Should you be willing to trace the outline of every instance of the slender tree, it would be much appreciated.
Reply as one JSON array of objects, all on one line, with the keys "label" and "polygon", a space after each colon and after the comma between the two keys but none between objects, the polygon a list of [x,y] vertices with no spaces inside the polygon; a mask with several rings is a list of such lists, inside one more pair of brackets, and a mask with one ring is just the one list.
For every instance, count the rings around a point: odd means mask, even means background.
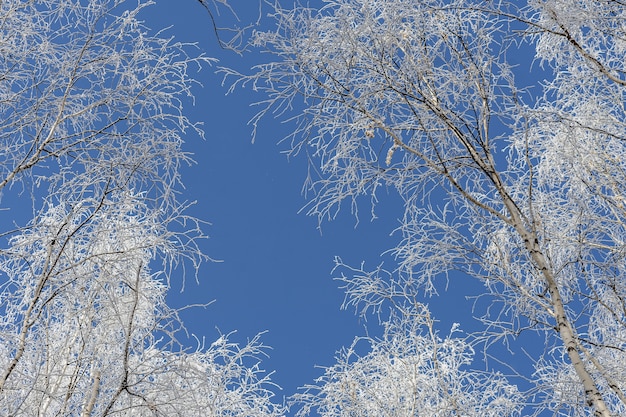
[{"label": "slender tree", "polygon": [[206,258],[195,244],[203,236],[199,221],[185,214],[186,203],[178,200],[179,166],[191,160],[181,147],[186,131],[202,135],[201,129],[186,118],[182,104],[190,96],[194,81],[188,74],[191,65],[200,68],[211,62],[188,45],[176,43],[144,27],[137,16],[151,1],[96,0],[44,1],[9,0],[0,2],[0,186],[4,205],[17,209],[3,212],[2,246],[0,259],[0,414],[8,416],[222,416],[278,416],[283,408],[271,404],[270,382],[257,366],[264,348],[257,337],[242,347],[229,342],[225,336],[210,345],[190,350],[177,341],[177,333],[183,329],[176,312],[164,303],[172,279],[188,264],[194,269]]},{"label": "slender tree", "polygon": [[[266,94],[255,124],[270,112],[288,114],[296,124],[291,138],[294,152],[304,149],[314,165],[306,186],[312,197],[308,213],[330,219],[346,203],[355,211],[368,200],[373,205],[385,195],[380,190],[394,189],[404,202],[397,246],[390,249],[397,263],[390,271],[353,269],[344,278],[349,301],[366,310],[417,308],[425,295],[441,292],[442,278],[456,270],[481,281],[493,304],[481,317],[485,329],[474,335],[491,355],[494,337],[515,345],[521,331],[533,331],[544,337],[546,350],[532,357],[533,369],[512,366],[515,372],[534,384],[527,394],[530,414],[618,416],[626,414],[626,282],[625,278],[626,96],[626,6],[621,1],[553,0],[520,2],[457,0],[326,0],[318,10],[300,5],[289,10],[273,4],[276,30],[254,33],[251,44],[274,56],[248,76],[225,70],[242,84],[249,83]],[[311,397],[309,405],[320,406],[326,415],[368,415],[369,411],[339,397],[346,394],[338,380],[349,374],[360,388],[374,386],[390,369],[372,365],[382,350],[393,351],[393,337],[373,343],[371,355],[351,361],[348,354],[319,381],[320,396]],[[449,411],[440,415],[465,415],[465,411]],[[428,349],[441,342],[431,338]],[[525,60],[527,65],[517,68],[515,63]]]}]

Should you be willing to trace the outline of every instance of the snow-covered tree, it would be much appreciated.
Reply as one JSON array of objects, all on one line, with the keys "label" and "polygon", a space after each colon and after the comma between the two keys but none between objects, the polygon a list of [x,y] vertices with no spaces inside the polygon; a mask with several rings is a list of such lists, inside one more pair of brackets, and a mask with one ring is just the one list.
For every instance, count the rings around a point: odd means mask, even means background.
[{"label": "snow-covered tree", "polygon": [[[355,213],[365,202],[374,205],[392,188],[404,202],[397,231],[398,245],[390,250],[396,261],[390,272],[359,270],[343,278],[351,301],[366,309],[400,308],[398,301],[420,303],[424,295],[440,293],[447,274],[458,270],[481,281],[493,304],[480,315],[485,327],[474,339],[485,343],[487,356],[499,354],[490,348],[499,337],[514,347],[521,332],[537,332],[546,350],[530,353],[534,367],[510,365],[531,386],[527,400],[532,414],[617,416],[626,414],[626,227],[626,69],[626,4],[615,0],[474,1],[470,0],[325,0],[319,9],[299,5],[290,10],[273,3],[276,30],[255,32],[250,45],[271,55],[248,76],[226,70],[240,82],[266,93],[256,123],[267,114],[285,114],[295,122],[292,140],[294,153],[305,148],[313,164],[307,185],[312,196],[308,213],[330,219],[346,203]],[[343,398],[341,384],[332,378],[339,375],[357,379],[357,394],[391,372],[391,367],[377,369],[381,350],[391,349],[393,337],[372,344],[372,353],[352,362],[343,356],[321,382],[322,397],[311,396],[311,405],[320,406],[330,415],[369,415]]]},{"label": "snow-covered tree", "polygon": [[150,271],[150,264],[159,251],[175,250],[168,235],[160,235],[157,220],[139,196],[127,194],[110,198],[93,214],[88,206],[68,208],[66,204],[52,207],[30,228],[12,239],[0,269],[7,278],[3,287],[2,353],[0,357],[3,375],[0,405],[4,415],[129,415],[210,415],[271,416],[277,414],[270,402],[269,382],[256,367],[263,348],[256,339],[242,348],[223,339],[190,352],[177,345],[175,337],[180,325],[176,312],[165,304],[167,285],[162,274]]},{"label": "snow-covered tree", "polygon": [[185,214],[186,203],[178,201],[179,166],[190,159],[182,148],[184,133],[202,134],[201,130],[186,118],[182,104],[190,96],[194,80],[187,75],[191,65],[200,68],[211,61],[187,45],[177,43],[144,27],[137,16],[151,1],[95,0],[0,1],[0,190],[3,194],[2,246],[0,253],[0,414],[8,416],[281,416],[283,407],[271,404],[271,383],[258,366],[264,347],[256,337],[243,347],[232,343],[224,336],[208,347],[200,343],[192,350],[176,340],[182,328],[177,311],[166,306],[165,297],[171,280],[183,273],[185,263],[193,270],[207,257],[197,248],[201,222]]},{"label": "snow-covered tree", "polygon": [[[522,397],[515,386],[509,384],[502,375],[495,373],[483,373],[469,370],[474,354],[470,345],[463,339],[452,334],[443,340],[437,335],[427,309],[419,305],[420,310],[403,315],[395,315],[386,322],[382,338],[358,338],[351,347],[340,352],[335,365],[325,369],[325,374],[316,380],[315,384],[305,387],[305,392],[295,395],[293,399],[302,404],[299,415],[319,415],[323,417],[335,417],[356,416],[365,417],[428,416],[437,417],[450,416],[503,417],[520,415]],[[359,356],[358,351],[366,348],[366,354]],[[364,343],[369,345],[363,348],[358,345]]]}]

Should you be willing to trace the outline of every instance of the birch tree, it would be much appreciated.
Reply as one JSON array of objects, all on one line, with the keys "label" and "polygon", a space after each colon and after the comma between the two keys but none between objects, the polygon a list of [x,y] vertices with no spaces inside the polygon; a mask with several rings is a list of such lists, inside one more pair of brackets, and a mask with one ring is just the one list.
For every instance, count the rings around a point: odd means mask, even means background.
[{"label": "birch tree", "polygon": [[258,366],[264,348],[257,337],[241,347],[222,337],[210,345],[189,349],[176,338],[184,329],[175,310],[167,306],[164,298],[173,280],[179,283],[186,264],[192,272],[207,258],[198,248],[197,240],[203,238],[200,221],[186,214],[187,203],[178,199],[181,183],[178,166],[191,161],[182,146],[185,135],[203,135],[200,127],[186,118],[182,104],[190,99],[194,82],[188,71],[203,68],[212,61],[189,45],[181,44],[143,26],[138,16],[151,1],[96,0],[90,1],[33,1],[11,0],[0,2],[0,187],[3,197],[2,247],[0,257],[0,414],[10,416],[222,416],[278,416],[283,409],[271,403],[270,381]]},{"label": "birch tree", "polygon": [[[311,197],[307,212],[325,221],[347,205],[356,215],[364,205],[374,206],[391,189],[402,199],[397,245],[389,250],[396,262],[388,271],[348,267],[342,276],[350,301],[364,312],[395,310],[422,303],[426,295],[443,294],[447,274],[460,272],[484,284],[484,292],[494,303],[480,315],[484,330],[473,336],[485,343],[487,356],[496,339],[515,345],[521,332],[536,332],[545,342],[545,351],[533,357],[533,369],[512,365],[515,372],[535,385],[526,393],[531,415],[614,416],[626,414],[626,287],[624,264],[625,243],[626,83],[626,6],[620,1],[556,0],[519,2],[458,0],[325,0],[318,9],[298,5],[290,10],[273,3],[275,30],[254,32],[250,46],[267,52],[269,57],[248,76],[229,69],[225,73],[265,94],[254,127],[269,114],[283,114],[293,122],[292,151],[309,154],[312,166],[305,188]],[[373,343],[371,354],[346,365],[347,354],[326,375],[355,376],[390,340]],[[309,404],[325,404],[339,394],[338,381],[329,377],[318,382],[321,397],[312,397]],[[326,415],[368,415],[365,410],[338,400]],[[389,372],[376,370],[363,375],[369,387]],[[517,68],[513,63],[525,60],[527,64]]]}]

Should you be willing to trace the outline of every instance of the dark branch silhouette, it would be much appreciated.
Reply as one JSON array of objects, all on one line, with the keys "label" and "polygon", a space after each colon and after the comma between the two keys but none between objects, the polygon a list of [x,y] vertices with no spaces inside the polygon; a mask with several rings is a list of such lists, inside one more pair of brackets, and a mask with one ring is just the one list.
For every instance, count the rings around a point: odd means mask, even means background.
[{"label": "dark branch silhouette", "polygon": [[214,32],[219,44],[220,48],[224,49],[223,43],[219,35],[218,30],[214,16],[206,0],[198,0],[198,1],[206,10],[209,15],[213,28]]}]

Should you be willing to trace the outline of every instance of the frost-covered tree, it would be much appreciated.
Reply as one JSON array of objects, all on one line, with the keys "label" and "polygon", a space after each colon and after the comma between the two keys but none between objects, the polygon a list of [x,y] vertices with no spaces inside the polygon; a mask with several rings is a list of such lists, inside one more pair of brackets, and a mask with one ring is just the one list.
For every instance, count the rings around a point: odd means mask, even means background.
[{"label": "frost-covered tree", "polygon": [[277,414],[269,401],[268,379],[259,374],[256,364],[263,347],[255,340],[241,348],[223,338],[208,346],[185,352],[176,343],[176,332],[180,330],[176,312],[165,304],[167,285],[160,273],[150,271],[150,264],[158,251],[175,251],[170,239],[174,234],[161,234],[157,219],[139,196],[124,194],[105,201],[97,212],[92,212],[88,200],[83,207],[53,206],[30,228],[13,238],[0,267],[7,279],[3,287],[2,353],[0,357],[3,375],[0,405],[3,415],[141,416],[164,415],[208,415],[271,416]]},{"label": "frost-covered tree", "polygon": [[[375,204],[392,188],[402,200],[397,246],[390,249],[396,263],[389,273],[355,269],[344,278],[350,301],[369,311],[419,302],[424,295],[440,293],[447,274],[460,271],[481,281],[493,304],[480,315],[485,329],[473,336],[485,343],[487,356],[499,354],[490,348],[498,338],[515,347],[520,332],[535,332],[546,347],[542,353],[529,352],[534,368],[510,366],[532,386],[527,397],[531,414],[616,416],[626,414],[626,225],[626,69],[626,4],[617,0],[470,1],[466,0],[324,0],[318,9],[299,5],[289,10],[273,4],[276,30],[255,32],[250,45],[268,52],[270,57],[249,76],[226,70],[241,82],[265,93],[256,123],[266,114],[286,114],[294,121],[293,152],[305,149],[313,164],[307,187],[312,196],[308,213],[330,219],[345,203],[355,212],[365,203]],[[372,344],[372,353],[350,363],[344,356],[320,383],[321,397],[312,397],[312,405],[332,403],[338,415],[367,415],[366,411],[337,398],[342,388],[330,376],[355,377],[361,390],[391,372],[389,368],[371,371],[390,338]]]},{"label": "frost-covered tree", "polygon": [[[303,416],[314,412],[323,417],[361,416],[366,417],[426,416],[439,417],[450,416],[503,417],[520,415],[521,396],[516,387],[508,383],[502,375],[469,371],[468,367],[472,362],[474,352],[466,341],[452,334],[443,340],[437,335],[427,309],[422,306],[417,306],[420,310],[402,315],[395,315],[386,322],[382,338],[358,338],[351,347],[340,352],[336,365],[326,368],[323,376],[317,379],[315,384],[306,387],[304,392],[293,397],[302,407],[297,414]],[[363,343],[367,344],[367,353],[360,357],[358,353]]]},{"label": "frost-covered tree", "polygon": [[144,27],[137,16],[151,1],[95,0],[58,0],[36,1],[12,0],[0,2],[0,191],[3,195],[2,245],[0,251],[0,414],[8,416],[276,416],[282,414],[282,407],[271,404],[270,382],[257,365],[264,348],[257,338],[241,347],[222,337],[209,346],[200,345],[190,350],[176,340],[182,328],[177,311],[165,305],[165,296],[172,280],[188,265],[195,269],[205,257],[195,244],[202,236],[199,221],[185,214],[186,203],[178,201],[179,166],[190,159],[181,147],[185,132],[203,133],[185,117],[182,105],[190,96],[194,80],[187,74],[191,65],[200,68],[211,61],[187,45],[177,43]]}]

